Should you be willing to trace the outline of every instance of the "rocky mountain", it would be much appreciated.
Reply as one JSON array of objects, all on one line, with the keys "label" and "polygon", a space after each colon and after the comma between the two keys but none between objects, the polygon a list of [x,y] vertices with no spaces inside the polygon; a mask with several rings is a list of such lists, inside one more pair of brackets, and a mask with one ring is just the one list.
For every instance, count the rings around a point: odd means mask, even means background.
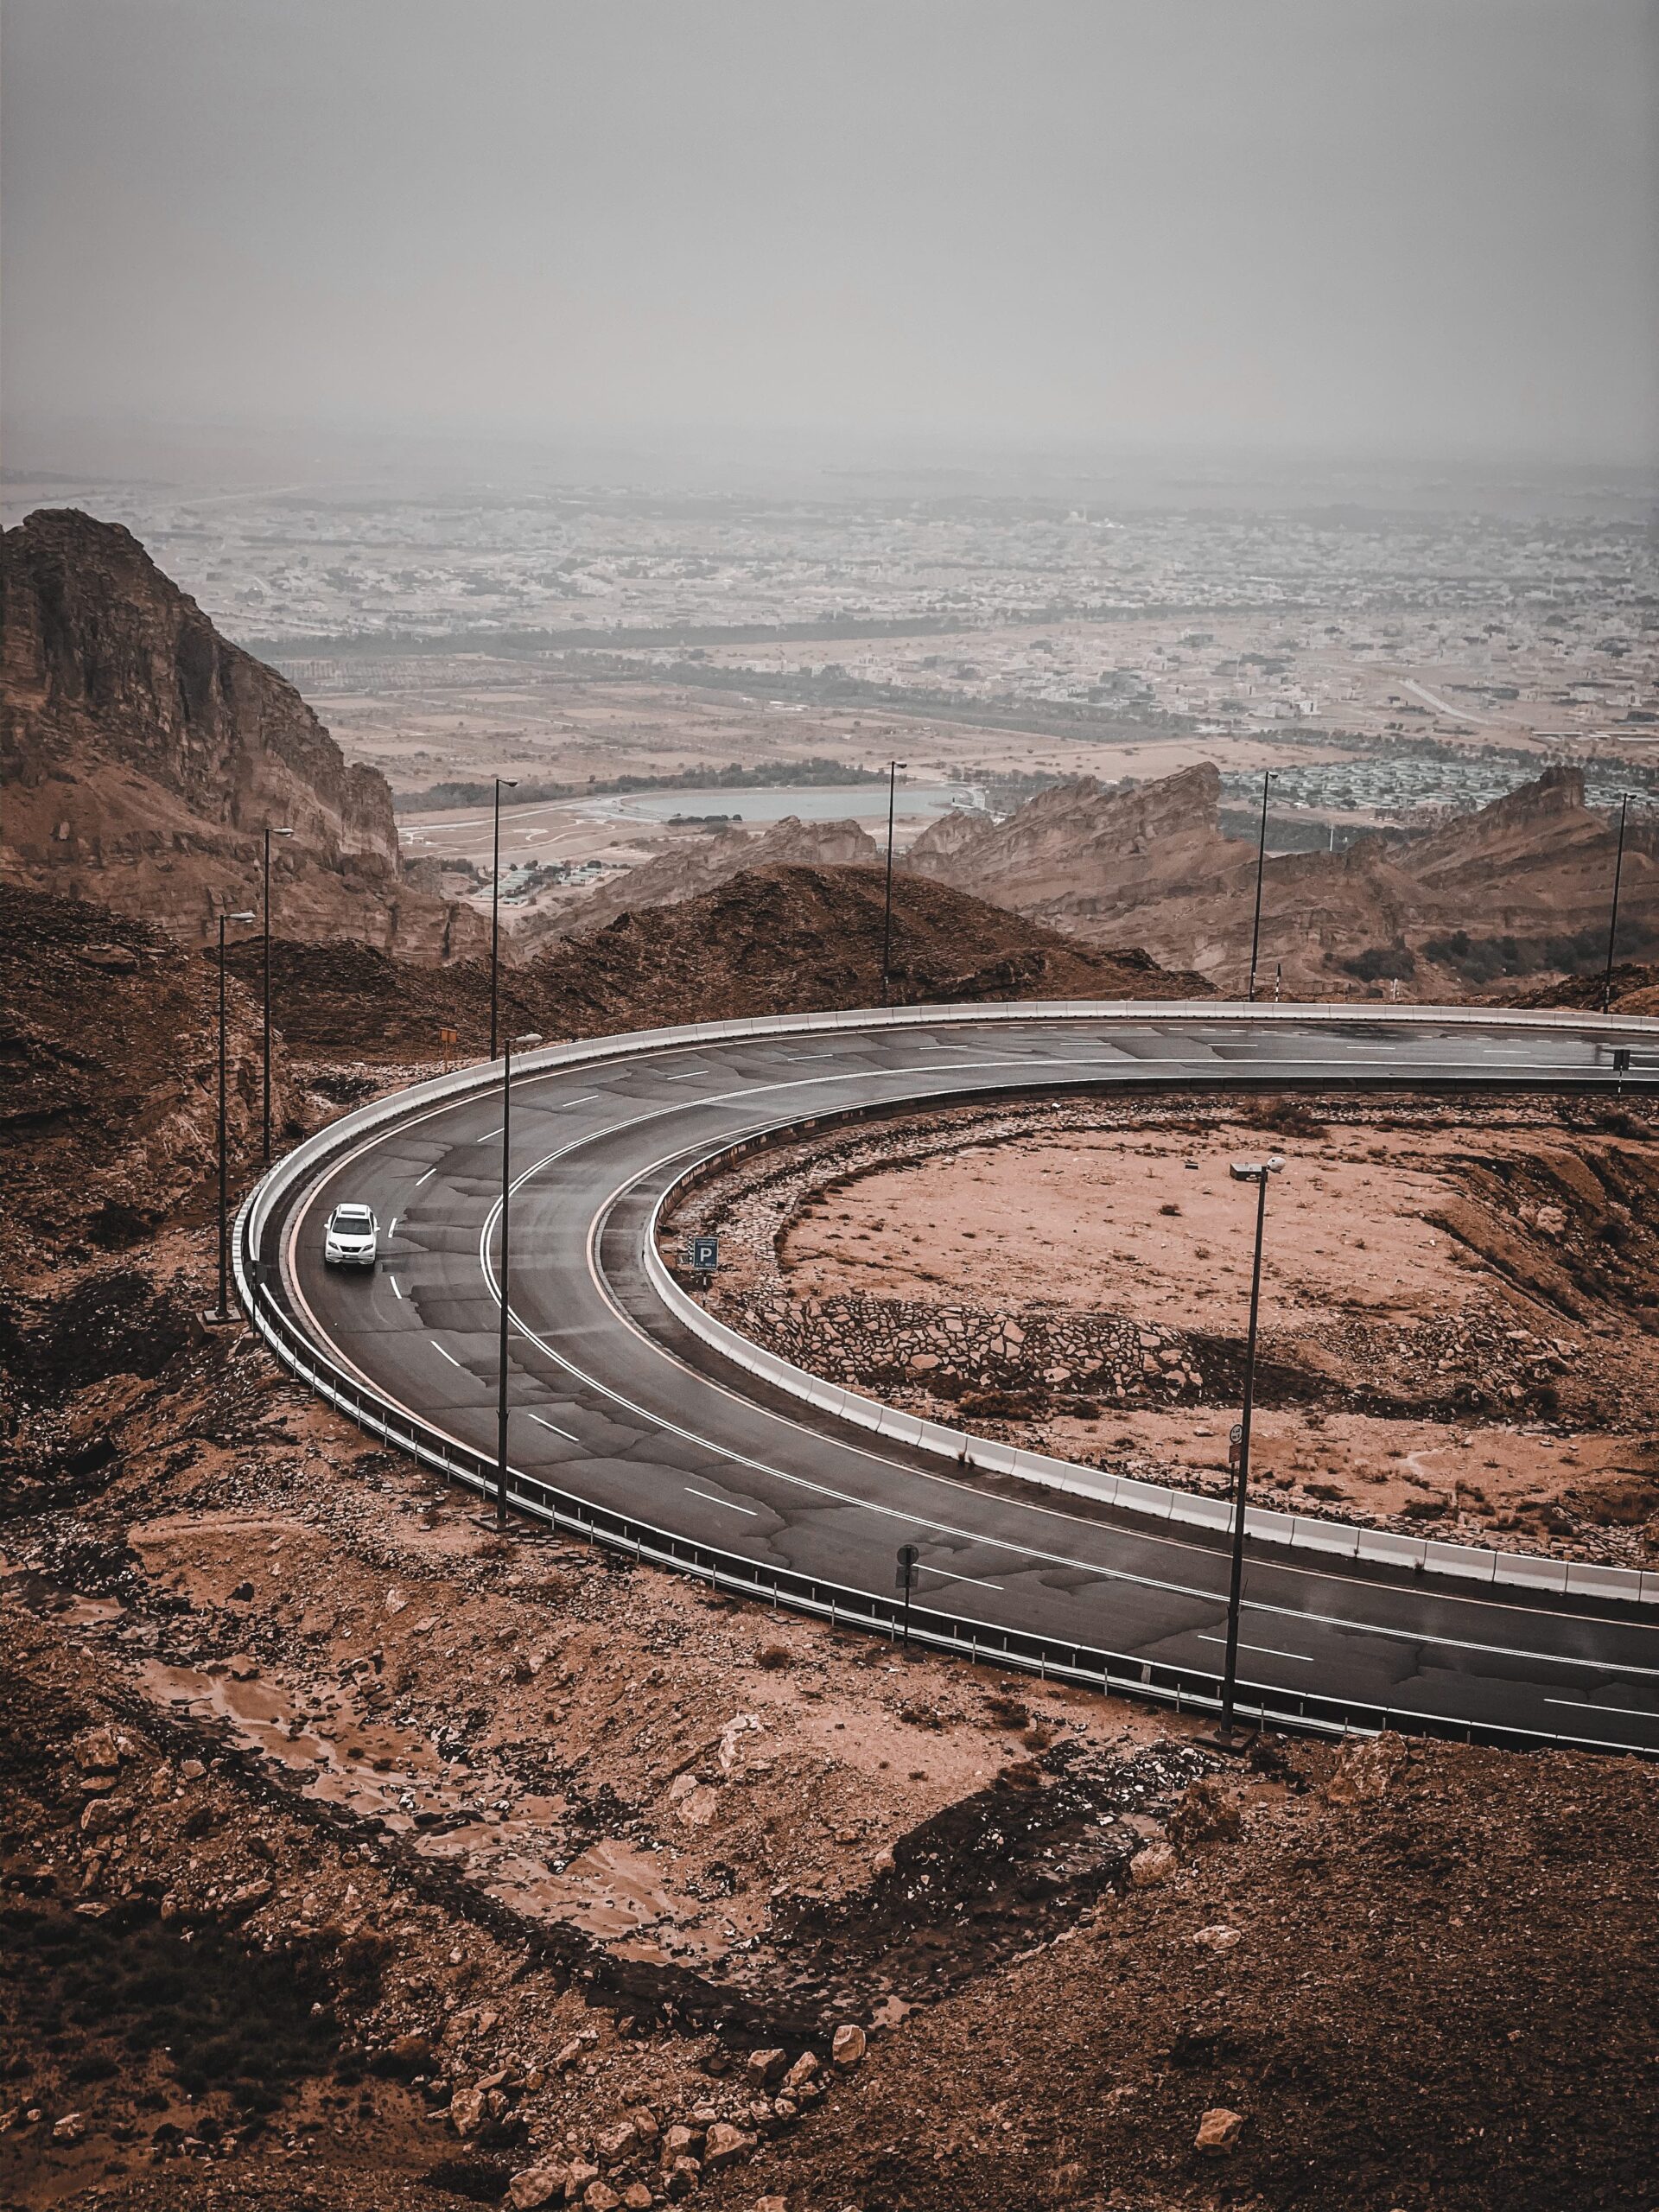
[{"label": "rocky mountain", "polygon": [[[881,867],[777,866],[743,872],[698,896],[621,915],[601,929],[562,939],[502,976],[504,1020],[555,1039],[690,1021],[879,1005],[885,879]],[[1141,953],[1100,951],[941,885],[899,875],[894,884],[893,999],[904,1004],[1055,997],[1179,998],[1207,994],[1201,978],[1165,971]],[[290,1049],[406,1058],[435,1056],[440,1027],[455,1028],[463,1056],[485,1051],[488,1031],[488,968],[470,961],[434,971],[362,946],[283,944],[274,949],[274,1000]],[[231,964],[255,980],[257,948],[243,947]]]},{"label": "rocky mountain", "polygon": [[[1276,972],[1298,995],[1333,995],[1398,981],[1413,996],[1452,995],[1498,975],[1564,966],[1590,955],[1592,938],[1606,926],[1614,840],[1607,817],[1586,807],[1581,772],[1559,766],[1490,806],[1409,843],[1367,836],[1339,854],[1303,853],[1268,857],[1262,888],[1260,988],[1271,988]],[[905,866],[1084,938],[1142,944],[1157,959],[1194,968],[1224,989],[1239,990],[1248,976],[1255,883],[1255,845],[1221,834],[1217,772],[1206,765],[1122,792],[1084,778],[1043,791],[1000,824],[937,823],[909,851]],[[1659,940],[1659,832],[1633,819],[1626,840],[1621,944],[1636,952]]]},{"label": "rocky mountain", "polygon": [[1207,763],[1127,791],[1111,791],[1090,777],[1058,784],[1038,794],[999,824],[947,817],[930,826],[906,855],[906,866],[1087,937],[1116,933],[1115,917],[1139,908],[1224,889],[1254,855],[1219,829],[1220,774]]},{"label": "rocky mountain", "polygon": [[731,828],[682,844],[598,888],[589,897],[547,916],[528,916],[514,932],[521,953],[550,939],[588,932],[609,924],[620,915],[696,898],[741,872],[779,867],[831,867],[875,861],[881,848],[854,821],[805,822],[791,815],[760,834]]},{"label": "rocky mountain", "polygon": [[41,510],[0,537],[0,772],[6,791],[1,866],[8,880],[141,914],[188,941],[206,938],[219,910],[258,905],[262,829],[290,825],[296,835],[273,848],[273,911],[286,936],[350,935],[411,957],[445,960],[481,945],[484,926],[474,913],[415,887],[404,877],[388,785],[375,771],[346,764],[339,747],[296,691],[272,671],[224,639],[127,531],[73,510]]}]

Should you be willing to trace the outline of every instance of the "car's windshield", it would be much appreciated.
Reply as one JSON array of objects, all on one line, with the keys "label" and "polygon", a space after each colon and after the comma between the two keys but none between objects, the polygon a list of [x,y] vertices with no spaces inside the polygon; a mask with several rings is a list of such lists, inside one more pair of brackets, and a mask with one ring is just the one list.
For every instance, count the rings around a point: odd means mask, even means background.
[{"label": "car's windshield", "polygon": [[351,1230],[365,1230],[370,1226],[372,1218],[368,1210],[359,1207],[341,1207],[337,1210],[334,1217],[335,1227]]}]

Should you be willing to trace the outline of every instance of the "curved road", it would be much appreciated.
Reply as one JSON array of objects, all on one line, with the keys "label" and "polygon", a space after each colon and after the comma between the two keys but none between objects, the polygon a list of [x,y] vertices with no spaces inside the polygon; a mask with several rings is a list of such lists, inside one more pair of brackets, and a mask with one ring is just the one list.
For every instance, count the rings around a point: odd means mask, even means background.
[{"label": "curved road", "polygon": [[[1213,1535],[941,1471],[941,1462],[773,1394],[690,1337],[646,1281],[642,1248],[656,1198],[691,1163],[759,1131],[846,1109],[1116,1084],[1611,1085],[1613,1045],[1635,1046],[1634,1083],[1659,1082],[1659,1033],[1583,1022],[1550,1028],[1363,1017],[1300,1020],[1286,1007],[1243,1020],[1153,1006],[1086,1019],[931,1013],[920,1023],[725,1035],[696,1045],[649,1040],[607,1061],[525,1070],[514,1083],[511,1458],[514,1468],[582,1499],[758,1563],[892,1599],[895,1547],[913,1541],[923,1558],[916,1602],[995,1633],[1020,1630],[1198,1677],[1218,1673],[1224,1631],[1225,1550]],[[1607,1599],[1478,1592],[1392,1569],[1253,1546],[1247,1567],[1240,1674],[1281,1717],[1303,1693],[1387,1711],[1397,1726],[1471,1726],[1659,1752],[1659,1609]],[[499,1088],[448,1103],[420,1104],[336,1158],[274,1222],[264,1257],[281,1257],[283,1298],[306,1334],[338,1363],[445,1434],[488,1456],[495,1447]],[[323,1217],[341,1196],[371,1202],[386,1232],[373,1275],[327,1271],[320,1257]]]}]

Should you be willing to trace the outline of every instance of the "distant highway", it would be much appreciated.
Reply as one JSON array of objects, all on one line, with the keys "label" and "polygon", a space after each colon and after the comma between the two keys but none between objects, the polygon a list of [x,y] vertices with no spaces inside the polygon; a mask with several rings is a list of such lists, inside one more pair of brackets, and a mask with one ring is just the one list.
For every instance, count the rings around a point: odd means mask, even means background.
[{"label": "distant highway", "polygon": [[[922,1451],[779,1394],[717,1357],[668,1311],[647,1274],[644,1244],[658,1198],[690,1165],[778,1126],[848,1112],[1121,1085],[1354,1084],[1521,1090],[1542,1084],[1609,1087],[1616,1045],[1634,1050],[1630,1083],[1659,1082],[1659,1025],[1378,1014],[1151,1005],[1109,1008],[941,1009],[787,1025],[721,1024],[696,1035],[609,1040],[607,1058],[566,1051],[531,1059],[514,1087],[511,1459],[529,1502],[554,1493],[613,1527],[627,1519],[641,1556],[728,1560],[759,1588],[776,1575],[785,1603],[824,1589],[890,1605],[896,1546],[921,1548],[918,1602],[975,1650],[1115,1655],[1118,1671],[1197,1700],[1220,1666],[1226,1559],[1217,1533],[1095,1507],[1017,1483],[987,1487]],[[468,1459],[495,1446],[499,1078],[491,1086],[372,1110],[340,1125],[332,1157],[280,1168],[250,1213],[289,1359],[323,1355],[353,1388],[370,1389]],[[1247,1573],[1243,1656],[1247,1701],[1282,1719],[1305,1709],[1445,1731],[1459,1727],[1659,1751],[1659,1608],[1592,1596],[1543,1596],[1253,1544]],[[321,1265],[321,1223],[342,1197],[371,1202],[390,1232],[378,1272],[342,1278]]]}]

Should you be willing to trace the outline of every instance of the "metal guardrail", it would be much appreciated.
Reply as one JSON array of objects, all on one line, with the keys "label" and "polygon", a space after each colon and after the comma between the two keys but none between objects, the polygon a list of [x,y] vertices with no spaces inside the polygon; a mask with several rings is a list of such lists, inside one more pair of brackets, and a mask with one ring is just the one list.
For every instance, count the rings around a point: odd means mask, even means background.
[{"label": "metal guardrail", "polygon": [[[363,1430],[446,1478],[489,1497],[496,1490],[497,1462],[350,1375],[310,1340],[274,1294],[261,1255],[268,1230],[279,1224],[289,1203],[330,1158],[416,1109],[488,1087],[494,1072],[474,1067],[396,1093],[331,1125],[279,1161],[248,1195],[238,1214],[232,1245],[235,1290],[251,1325],[282,1365]],[[885,1596],[756,1562],[591,1503],[509,1466],[508,1503],[520,1512],[642,1563],[693,1575],[715,1589],[898,1641],[903,1607]],[[922,1647],[1205,1715],[1220,1713],[1220,1677],[1203,1670],[994,1625],[912,1602],[908,1637]],[[1244,1719],[1330,1736],[1370,1735],[1389,1728],[1458,1741],[1608,1751],[1598,1739],[1441,1716],[1241,1681],[1236,1712]],[[875,1014],[788,1017],[646,1033],[525,1056],[524,1071],[751,1035],[984,1020],[987,1008],[898,1008]],[[1132,1001],[1117,1004],[1037,1002],[991,1009],[993,1016],[1165,1019],[1174,1014],[1250,1015],[1281,1009],[1219,1009],[1205,1002]],[[1659,1038],[1659,1025],[1625,1021],[1620,1026]],[[1351,1008],[1316,1009],[1347,1022],[1357,1019]],[[1309,1008],[1282,1009],[1306,1019]]]}]

